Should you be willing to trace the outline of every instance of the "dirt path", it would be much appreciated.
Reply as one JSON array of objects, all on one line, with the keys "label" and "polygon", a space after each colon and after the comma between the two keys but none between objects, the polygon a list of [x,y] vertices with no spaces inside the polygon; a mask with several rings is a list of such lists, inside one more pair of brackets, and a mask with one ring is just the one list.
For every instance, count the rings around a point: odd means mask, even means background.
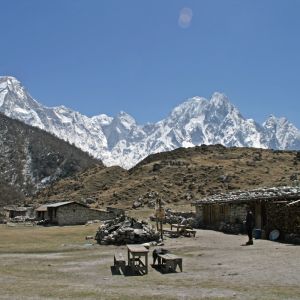
[{"label": "dirt path", "polygon": [[[263,240],[255,240],[253,246],[241,246],[246,240],[246,236],[226,235],[222,233],[211,231],[198,230],[195,238],[186,238],[166,239],[164,247],[170,249],[172,253],[183,257],[183,273],[163,274],[150,267],[149,274],[144,276],[134,276],[112,275],[111,267],[116,246],[100,246],[96,244],[82,249],[77,248],[70,252],[17,254],[5,253],[0,255],[0,299],[126,299],[200,299],[300,299],[300,247]],[[126,246],[118,247],[121,252],[126,253]]]}]

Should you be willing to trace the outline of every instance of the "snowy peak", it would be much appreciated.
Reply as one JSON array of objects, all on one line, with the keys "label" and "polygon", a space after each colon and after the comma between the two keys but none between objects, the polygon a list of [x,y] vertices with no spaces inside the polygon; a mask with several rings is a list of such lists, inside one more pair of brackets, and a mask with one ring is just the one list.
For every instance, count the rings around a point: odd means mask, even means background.
[{"label": "snowy peak", "polygon": [[7,94],[13,94],[20,100],[26,100],[26,99],[28,96],[25,87],[21,84],[22,83],[15,78],[16,77],[6,76],[2,76],[4,77],[0,77],[0,92],[3,93],[3,92]]},{"label": "snowy peak", "polygon": [[98,123],[103,126],[107,126],[108,125],[112,122],[113,118],[108,116],[105,114],[101,114],[97,116],[94,116],[91,118],[93,121]]},{"label": "snowy peak", "polygon": [[195,119],[203,120],[206,118],[212,118],[213,116],[217,118],[220,123],[229,113],[233,113],[238,114],[238,110],[230,103],[228,99],[223,93],[215,92],[212,96],[210,100],[208,100],[205,98],[196,96],[188,99],[186,101],[174,108],[169,117],[172,120],[182,121],[186,120]]},{"label": "snowy peak", "polygon": [[222,93],[218,92],[214,92],[210,100],[210,104],[215,107],[217,108],[224,107],[232,107],[232,105],[229,101],[226,95]]},{"label": "snowy peak", "polygon": [[278,118],[273,115],[270,115],[270,116],[263,124],[264,127],[267,128],[274,130],[275,130],[279,127],[288,125],[289,124],[290,124],[286,118],[284,117]]},{"label": "snowy peak", "polygon": [[218,92],[215,92],[212,96],[209,102],[209,114],[213,114],[219,118],[219,120],[225,118],[228,114],[232,114],[236,115],[240,113],[239,112],[235,107],[229,100],[226,95]]},{"label": "snowy peak", "polygon": [[0,91],[1,99],[3,100],[1,104],[2,105],[3,105],[5,101],[7,105],[19,105],[25,107],[29,105],[37,105],[38,103],[32,99],[30,95],[28,93],[25,88],[16,78],[8,76],[2,76],[4,77],[0,77]]},{"label": "snowy peak", "polygon": [[0,77],[0,111],[10,117],[20,120],[27,124],[41,128],[75,145],[79,148],[102,160],[107,166],[118,165],[126,168],[130,168],[147,156],[154,153],[171,150],[181,147],[190,147],[203,144],[221,144],[225,146],[252,147],[283,149],[300,149],[300,131],[286,119],[272,116],[261,125],[250,119],[244,118],[238,110],[223,93],[217,92],[213,94],[209,100],[205,98],[197,96],[188,99],[174,108],[166,118],[156,123],[143,125],[138,125],[135,119],[127,113],[122,111],[113,118],[104,114],[91,117],[86,116],[69,108],[62,106],[52,108],[46,107],[34,100],[18,80],[13,77]]},{"label": "snowy peak", "polygon": [[113,150],[114,147],[119,147],[123,148],[127,142],[135,142],[143,136],[144,134],[140,126],[138,126],[134,118],[125,112],[121,111],[117,116],[113,118],[111,122],[106,125],[102,126],[104,133],[106,137],[109,150]]},{"label": "snowy peak", "polygon": [[271,148],[284,150],[285,149],[295,150],[296,149],[300,149],[300,131],[291,123],[284,117],[278,118],[272,115],[263,123],[263,127],[265,130],[265,136],[268,141],[270,149]]},{"label": "snowy peak", "polygon": [[0,89],[3,89],[7,88],[9,90],[14,91],[12,90],[23,88],[20,82],[15,77],[9,76],[0,76]]},{"label": "snowy peak", "polygon": [[128,130],[129,130],[134,126],[136,126],[136,122],[134,118],[130,115],[123,111],[121,111],[114,119],[114,121]]},{"label": "snowy peak", "polygon": [[203,110],[207,105],[207,99],[200,97],[194,97],[188,99],[173,109],[169,117],[175,120],[180,118],[183,116],[184,118],[188,117],[190,118],[198,116]]},{"label": "snowy peak", "polygon": [[16,78],[8,76],[0,77],[0,111],[9,117],[21,120],[27,124],[38,127],[44,130],[45,124],[41,120],[39,116],[39,112],[42,112],[44,108],[36,101],[31,97],[24,87]]}]

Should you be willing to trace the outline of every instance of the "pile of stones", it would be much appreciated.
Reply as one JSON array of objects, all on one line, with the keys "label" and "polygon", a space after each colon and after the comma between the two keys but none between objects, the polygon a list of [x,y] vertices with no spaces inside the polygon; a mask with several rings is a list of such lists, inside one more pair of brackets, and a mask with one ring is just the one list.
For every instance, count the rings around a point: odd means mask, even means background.
[{"label": "pile of stones", "polygon": [[114,244],[115,245],[134,244],[138,244],[155,241],[159,241],[159,233],[155,232],[155,230],[144,221],[138,221],[132,218],[125,216],[120,216],[122,217],[111,220],[105,221],[103,225],[99,227],[97,232],[95,238],[99,244],[104,245]]},{"label": "pile of stones", "polygon": [[[199,226],[199,222],[196,218],[196,216],[194,212],[181,212],[173,211],[169,208],[166,208],[165,211],[165,218],[163,221],[164,223],[173,224],[181,224],[188,225],[193,228],[198,228]],[[152,215],[150,218],[151,221],[156,221],[156,219],[155,215]]]}]

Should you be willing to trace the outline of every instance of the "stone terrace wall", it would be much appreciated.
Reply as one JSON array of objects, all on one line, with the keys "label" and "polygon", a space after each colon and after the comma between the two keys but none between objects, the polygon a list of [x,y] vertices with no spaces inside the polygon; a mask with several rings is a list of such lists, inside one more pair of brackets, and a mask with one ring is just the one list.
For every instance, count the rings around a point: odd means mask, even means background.
[{"label": "stone terrace wall", "polygon": [[73,225],[84,224],[88,221],[97,219],[98,220],[107,220],[115,217],[113,216],[116,216],[112,213],[89,208],[78,204],[76,203],[71,203],[71,204],[63,206],[57,208],[56,220],[57,220],[58,225]]}]

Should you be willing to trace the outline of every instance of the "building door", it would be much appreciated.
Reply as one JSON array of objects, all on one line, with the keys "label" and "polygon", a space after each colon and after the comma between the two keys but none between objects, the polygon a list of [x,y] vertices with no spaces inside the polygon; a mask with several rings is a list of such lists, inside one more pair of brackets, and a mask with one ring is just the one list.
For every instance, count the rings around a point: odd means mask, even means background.
[{"label": "building door", "polygon": [[203,210],[203,221],[205,225],[210,225],[211,223],[211,210],[210,205],[204,205]]},{"label": "building door", "polygon": [[53,208],[49,207],[48,206],[48,211],[49,221],[52,222],[53,220]]},{"label": "building door", "polygon": [[255,205],[255,227],[261,229],[262,227],[262,209],[261,204],[260,202],[256,202]]}]

